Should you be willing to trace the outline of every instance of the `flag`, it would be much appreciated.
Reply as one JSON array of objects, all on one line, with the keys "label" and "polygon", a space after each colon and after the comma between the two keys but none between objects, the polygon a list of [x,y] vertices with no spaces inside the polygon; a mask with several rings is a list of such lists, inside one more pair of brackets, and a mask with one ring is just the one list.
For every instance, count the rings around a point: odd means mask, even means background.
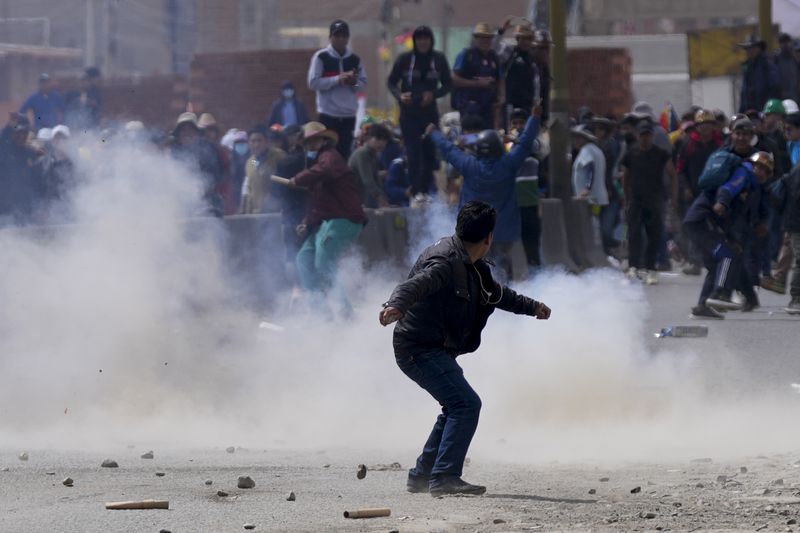
[{"label": "flag", "polygon": [[677,130],[680,126],[679,122],[679,118],[673,106],[669,101],[665,107],[661,114],[660,119],[660,123],[663,128],[668,132],[672,132]]}]

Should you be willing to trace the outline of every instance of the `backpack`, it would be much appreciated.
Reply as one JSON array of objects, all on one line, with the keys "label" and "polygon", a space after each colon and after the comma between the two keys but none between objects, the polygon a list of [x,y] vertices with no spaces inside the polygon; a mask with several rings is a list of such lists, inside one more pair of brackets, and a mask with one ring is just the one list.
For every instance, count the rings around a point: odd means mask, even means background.
[{"label": "backpack", "polygon": [[701,190],[708,191],[713,191],[728,181],[735,170],[742,163],[743,158],[725,149],[718,149],[710,155],[698,180],[698,185]]}]

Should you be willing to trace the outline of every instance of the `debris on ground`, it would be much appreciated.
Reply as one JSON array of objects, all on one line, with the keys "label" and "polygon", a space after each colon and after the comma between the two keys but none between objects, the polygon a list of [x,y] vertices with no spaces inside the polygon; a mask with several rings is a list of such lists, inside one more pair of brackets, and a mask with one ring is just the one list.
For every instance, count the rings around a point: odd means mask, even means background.
[{"label": "debris on ground", "polygon": [[217,496],[220,497],[228,497],[229,495],[227,492],[220,490],[218,491],[217,492]]},{"label": "debris on ground", "polygon": [[149,499],[147,500],[119,502],[110,502],[105,504],[105,508],[109,510],[134,510],[157,509],[169,509],[169,502],[165,500],[155,500]]},{"label": "debris on ground", "polygon": [[210,486],[214,483],[213,482],[211,479],[209,479],[205,481],[205,485]]},{"label": "debris on ground", "polygon": [[287,498],[287,501],[293,502],[296,501],[296,496],[294,492],[290,492],[290,493]]},{"label": "debris on ground", "polygon": [[399,462],[394,462],[389,464],[378,464],[368,467],[369,470],[374,471],[399,471],[404,470]]},{"label": "debris on ground", "polygon": [[141,459],[154,459],[154,452],[151,450],[141,455]]},{"label": "debris on ground", "polygon": [[596,489],[590,489],[588,492],[588,494],[593,495],[597,493]]},{"label": "debris on ground", "polygon": [[110,459],[106,459],[101,463],[101,467],[106,468],[118,468],[119,464],[115,461]]},{"label": "debris on ground", "polygon": [[506,520],[498,518],[493,520],[493,524],[505,524],[506,522]]},{"label": "debris on ground", "polygon": [[29,459],[29,454],[26,452],[21,452],[18,457],[20,461],[28,461]]},{"label": "debris on ground", "polygon": [[631,495],[632,494],[635,494],[640,493],[642,489],[640,488],[642,487],[638,486],[630,490]]},{"label": "debris on ground", "polygon": [[358,465],[357,475],[357,479],[361,480],[365,478],[367,473],[367,469],[366,465],[362,464]]},{"label": "debris on ground", "polygon": [[391,510],[388,508],[371,508],[369,509],[364,509],[353,511],[344,511],[344,518],[356,519],[367,518],[387,517],[391,515]]},{"label": "debris on ground", "polygon": [[227,448],[226,447],[226,452],[231,454],[235,452],[235,447],[231,446]]},{"label": "debris on ground", "polygon": [[241,489],[251,489],[255,487],[255,481],[249,476],[240,476],[237,483],[237,487]]},{"label": "debris on ground", "polygon": [[62,481],[62,484],[67,487],[73,487],[74,481],[72,478],[68,477]]},{"label": "debris on ground", "polygon": [[253,530],[257,527],[255,525],[251,524],[244,524],[244,526],[243,526],[245,530]]},{"label": "debris on ground", "polygon": [[748,471],[747,467],[742,466],[741,468],[740,466],[740,472],[741,474],[745,474],[749,472]]},{"label": "debris on ground", "polygon": [[663,328],[659,333],[653,334],[657,338],[674,337],[697,338],[708,337],[708,328],[704,326],[671,326]]},{"label": "debris on ground", "polygon": [[157,472],[154,474],[158,477],[164,477],[165,475],[165,473],[163,472]]},{"label": "debris on ground", "polygon": [[610,478],[608,477],[602,477],[598,480],[601,482],[609,482],[610,480]]}]

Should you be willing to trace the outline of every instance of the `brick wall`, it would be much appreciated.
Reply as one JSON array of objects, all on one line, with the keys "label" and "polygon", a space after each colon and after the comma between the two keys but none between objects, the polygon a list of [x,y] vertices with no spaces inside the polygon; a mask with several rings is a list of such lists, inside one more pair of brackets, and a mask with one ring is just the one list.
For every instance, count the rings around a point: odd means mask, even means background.
[{"label": "brick wall", "polygon": [[[148,127],[160,128],[164,130],[170,130],[181,112],[185,111],[189,96],[189,88],[185,79],[175,75],[164,75],[139,78],[119,78],[103,80],[102,91],[104,101],[103,108],[103,120],[105,124],[135,120],[140,120]],[[78,80],[74,78],[58,79],[58,86],[65,92],[78,87]]]},{"label": "brick wall", "polygon": [[632,62],[628,51],[623,48],[587,48],[585,49],[571,49],[567,51],[567,70],[570,113],[574,115],[579,107],[588,106],[597,114],[605,115],[609,114],[620,117],[631,109],[633,102],[631,77],[632,69]]},{"label": "brick wall", "polygon": [[222,126],[223,131],[231,127],[247,129],[258,123],[266,122],[272,104],[280,95],[280,86],[283,80],[289,80],[294,84],[298,98],[306,105],[312,118],[316,116],[315,94],[307,88],[306,78],[309,61],[315,50],[269,50],[202,54],[196,55],[191,65],[191,99],[195,113],[211,112]]}]

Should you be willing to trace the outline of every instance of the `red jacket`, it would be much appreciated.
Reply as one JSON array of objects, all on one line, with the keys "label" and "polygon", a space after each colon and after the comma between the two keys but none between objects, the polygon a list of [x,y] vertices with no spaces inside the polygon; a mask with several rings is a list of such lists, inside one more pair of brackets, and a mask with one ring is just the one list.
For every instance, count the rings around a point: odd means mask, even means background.
[{"label": "red jacket", "polygon": [[297,186],[307,188],[309,192],[305,223],[311,228],[318,226],[325,220],[334,219],[347,219],[355,223],[366,224],[367,218],[362,207],[360,185],[344,159],[333,146],[328,146],[321,149],[313,166],[301,172],[294,177],[294,181]]}]

